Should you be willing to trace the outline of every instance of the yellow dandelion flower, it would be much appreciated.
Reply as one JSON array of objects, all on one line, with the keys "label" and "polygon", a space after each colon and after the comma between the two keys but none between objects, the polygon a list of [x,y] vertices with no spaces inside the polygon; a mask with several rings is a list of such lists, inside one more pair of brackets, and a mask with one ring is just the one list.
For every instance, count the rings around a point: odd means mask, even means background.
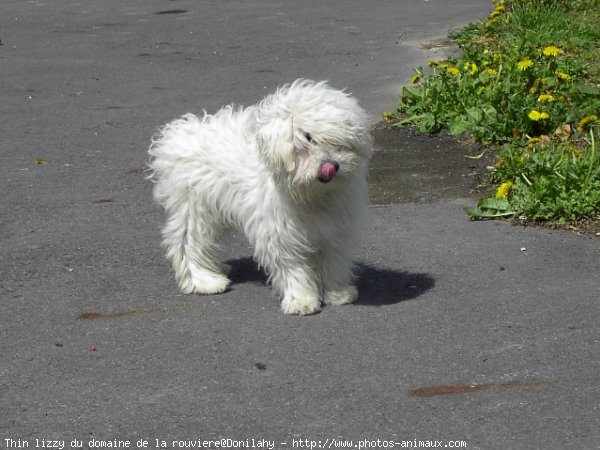
[{"label": "yellow dandelion flower", "polygon": [[597,115],[593,114],[585,117],[581,119],[577,128],[579,132],[583,134],[584,133],[588,131],[591,126],[599,124],[599,120]]},{"label": "yellow dandelion flower", "polygon": [[428,66],[432,68],[436,67],[440,65],[439,61],[435,60],[431,60],[428,62]]},{"label": "yellow dandelion flower", "polygon": [[451,66],[447,68],[447,70],[450,74],[454,76],[457,75],[460,71],[457,67],[453,66]]},{"label": "yellow dandelion flower", "polygon": [[572,80],[572,76],[567,73],[560,71],[556,71],[555,74],[558,79],[565,81],[570,81]]},{"label": "yellow dandelion flower", "polygon": [[488,75],[497,75],[497,70],[492,68],[487,68],[482,72]]},{"label": "yellow dandelion flower", "polygon": [[471,75],[473,75],[477,73],[479,69],[477,65],[474,63],[468,63],[468,62],[464,64],[463,69]]},{"label": "yellow dandelion flower", "polygon": [[549,114],[545,112],[541,112],[536,110],[533,110],[528,113],[529,120],[536,121],[544,120],[549,118]]},{"label": "yellow dandelion flower", "polygon": [[528,145],[534,145],[540,142],[540,139],[537,137],[532,137],[534,138],[529,138],[527,142]]},{"label": "yellow dandelion flower", "polygon": [[506,56],[502,53],[494,53],[492,56],[492,60],[497,63],[497,62],[501,62],[505,60],[506,58]]},{"label": "yellow dandelion flower", "polygon": [[550,46],[545,47],[542,52],[544,56],[550,56],[554,57],[558,56],[561,52],[561,49],[554,45],[550,45]]},{"label": "yellow dandelion flower", "polygon": [[533,61],[529,59],[526,59],[519,61],[517,64],[518,69],[522,71],[526,70],[532,66],[533,66]]},{"label": "yellow dandelion flower", "polygon": [[507,198],[513,187],[514,183],[511,181],[507,181],[503,183],[497,188],[495,195],[495,198],[499,200]]},{"label": "yellow dandelion flower", "polygon": [[489,16],[489,20],[492,24],[494,20],[495,19],[502,14],[502,11],[496,9],[492,11]]},{"label": "yellow dandelion flower", "polygon": [[542,103],[551,102],[555,100],[555,98],[553,95],[549,94],[542,94],[538,97],[538,101]]},{"label": "yellow dandelion flower", "polygon": [[421,78],[421,75],[418,73],[417,73],[413,75],[410,80],[411,84],[415,84],[419,82]]},{"label": "yellow dandelion flower", "polygon": [[383,112],[382,115],[383,120],[387,122],[387,121],[391,121],[395,119],[395,117],[393,113],[387,112]]}]

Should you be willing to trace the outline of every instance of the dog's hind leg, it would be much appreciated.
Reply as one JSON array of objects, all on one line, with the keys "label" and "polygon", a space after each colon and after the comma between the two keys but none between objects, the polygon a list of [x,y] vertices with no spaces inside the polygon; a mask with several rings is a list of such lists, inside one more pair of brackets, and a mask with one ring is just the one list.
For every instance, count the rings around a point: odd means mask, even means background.
[{"label": "dog's hind leg", "polygon": [[163,230],[163,244],[167,249],[167,257],[171,261],[180,290],[187,294],[195,293],[200,294],[215,294],[224,292],[229,287],[230,281],[221,271],[219,265],[216,261],[216,255],[219,247],[218,243],[220,226],[192,202],[187,201],[177,205],[176,209],[169,212],[168,220]]}]

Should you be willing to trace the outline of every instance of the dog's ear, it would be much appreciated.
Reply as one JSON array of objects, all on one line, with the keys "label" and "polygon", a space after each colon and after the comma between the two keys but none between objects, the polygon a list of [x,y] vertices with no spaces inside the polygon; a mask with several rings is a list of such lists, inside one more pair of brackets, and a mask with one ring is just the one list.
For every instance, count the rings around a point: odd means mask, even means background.
[{"label": "dog's ear", "polygon": [[292,114],[285,117],[282,116],[274,117],[264,123],[258,125],[257,134],[257,141],[259,152],[264,162],[276,172],[286,171],[291,172],[295,171],[296,162],[294,140],[294,127]]}]

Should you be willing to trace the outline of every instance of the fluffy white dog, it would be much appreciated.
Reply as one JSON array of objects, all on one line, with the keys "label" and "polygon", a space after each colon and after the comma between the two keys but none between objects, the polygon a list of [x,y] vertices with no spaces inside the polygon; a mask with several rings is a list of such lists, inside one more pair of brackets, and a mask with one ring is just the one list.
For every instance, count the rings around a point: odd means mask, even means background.
[{"label": "fluffy white dog", "polygon": [[234,227],[245,234],[254,248],[254,258],[265,271],[280,300],[283,313],[308,315],[320,311],[321,303],[338,305],[354,302],[359,294],[353,284],[352,252],[356,249],[358,233],[366,214],[367,198],[367,166],[371,150],[367,117],[354,98],[321,82],[298,80],[290,85],[285,85],[256,105],[244,109],[227,106],[213,115],[204,114],[202,118],[188,114],[166,125],[149,146],[151,177],[155,182],[154,197],[165,209],[168,217],[163,232],[163,242],[180,288],[185,293],[212,294],[224,292],[230,283],[216,259],[220,244],[220,232],[225,227]]}]

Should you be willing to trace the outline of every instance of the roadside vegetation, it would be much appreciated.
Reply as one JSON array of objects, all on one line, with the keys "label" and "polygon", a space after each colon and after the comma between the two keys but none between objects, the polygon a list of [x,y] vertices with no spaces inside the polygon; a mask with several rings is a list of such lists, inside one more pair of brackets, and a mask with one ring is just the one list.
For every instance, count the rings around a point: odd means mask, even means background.
[{"label": "roadside vegetation", "polygon": [[600,212],[600,0],[496,0],[487,20],[473,24],[450,34],[461,50],[460,56],[441,61],[430,61],[427,68],[417,68],[409,86],[405,86],[396,112],[383,114],[391,127],[416,126],[422,133],[434,133],[445,127],[453,135],[467,133],[483,145],[495,151],[495,163],[489,170],[490,195],[480,201],[477,207],[464,209],[473,219],[515,217],[525,220],[572,224],[582,220],[599,219]]}]

